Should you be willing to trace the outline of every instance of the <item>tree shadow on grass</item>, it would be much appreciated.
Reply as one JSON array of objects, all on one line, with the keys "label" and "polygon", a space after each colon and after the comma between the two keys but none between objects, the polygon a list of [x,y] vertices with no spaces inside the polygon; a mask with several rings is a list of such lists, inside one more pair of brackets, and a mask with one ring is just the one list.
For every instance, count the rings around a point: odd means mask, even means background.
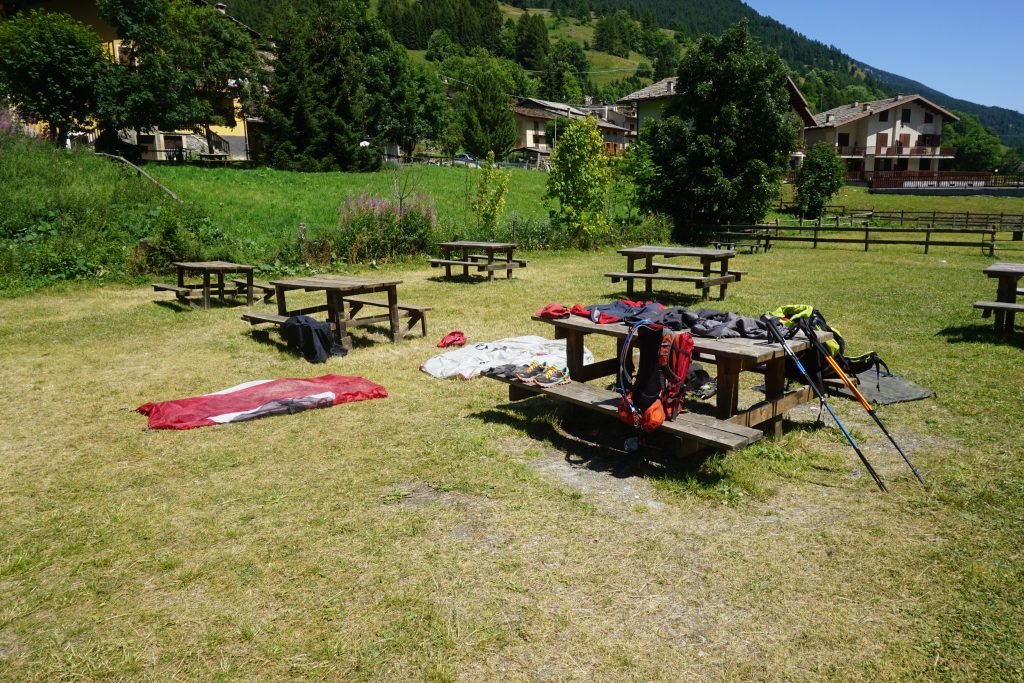
[{"label": "tree shadow on grass", "polygon": [[486,275],[483,276],[471,274],[467,276],[460,273],[454,274],[450,277],[447,277],[442,274],[427,278],[428,281],[437,283],[459,285],[476,285],[496,282],[500,280],[503,281],[507,279],[503,276],[494,278],[494,280],[488,280]]},{"label": "tree shadow on grass", "polygon": [[[177,313],[195,312],[200,313],[204,312],[201,296],[193,306],[186,302],[176,299],[156,299],[152,301],[157,305]],[[237,308],[245,306],[244,302],[239,302],[228,299],[222,301],[216,298],[211,298],[210,306],[210,310],[218,309]]]},{"label": "tree shadow on grass", "polygon": [[536,397],[502,405],[470,415],[485,422],[509,425],[520,430],[533,440],[548,443],[555,449],[563,453],[568,464],[607,474],[616,478],[676,479],[691,482],[701,488],[712,488],[723,479],[723,474],[707,471],[703,466],[714,452],[707,449],[682,457],[676,456],[674,439],[657,433],[646,435],[638,451],[628,452],[625,445],[627,439],[636,436],[637,432],[607,416],[592,414]]},{"label": "tree shadow on grass", "polygon": [[[289,355],[302,360],[302,354],[291,349],[281,336],[279,330],[263,329],[253,329],[242,333],[258,343],[268,346],[276,348],[280,353]],[[339,358],[347,358],[349,354],[358,349],[370,347],[377,343],[375,340],[352,336],[352,348],[346,356],[331,356]]]},{"label": "tree shadow on grass", "polygon": [[986,343],[1011,346],[1018,348],[1024,348],[1024,335],[1015,330],[1012,334],[1000,334],[995,332],[994,325],[990,323],[986,325],[966,325],[946,327],[938,331],[936,335],[945,337],[948,343]]}]

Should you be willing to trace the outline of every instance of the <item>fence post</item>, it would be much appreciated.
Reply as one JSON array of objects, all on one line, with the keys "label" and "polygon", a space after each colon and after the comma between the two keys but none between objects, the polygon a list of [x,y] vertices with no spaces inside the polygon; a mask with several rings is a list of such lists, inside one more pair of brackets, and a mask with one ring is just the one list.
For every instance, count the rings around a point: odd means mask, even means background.
[{"label": "fence post", "polygon": [[835,218],[836,228],[839,228],[840,226],[840,217],[837,215]]},{"label": "fence post", "polygon": [[926,227],[926,232],[924,254],[928,254],[929,252],[931,229],[933,226]]},{"label": "fence post", "polygon": [[995,243],[996,231],[992,230],[990,234],[990,241],[988,246],[989,256],[995,256]]},{"label": "fence post", "polygon": [[812,248],[816,249],[818,245],[819,225],[815,225],[813,229],[813,244]]},{"label": "fence post", "polygon": [[868,253],[869,247],[870,226],[865,225],[864,232],[864,251]]}]

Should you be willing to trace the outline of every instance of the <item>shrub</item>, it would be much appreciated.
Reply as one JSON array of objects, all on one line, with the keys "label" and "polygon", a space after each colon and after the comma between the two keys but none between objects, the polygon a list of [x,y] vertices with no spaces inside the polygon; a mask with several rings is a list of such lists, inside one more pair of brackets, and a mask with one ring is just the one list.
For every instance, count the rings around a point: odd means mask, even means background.
[{"label": "shrub", "polygon": [[511,172],[503,172],[495,167],[493,151],[488,153],[481,170],[476,195],[472,207],[477,217],[478,229],[491,240],[493,236],[497,230],[499,220],[505,204],[505,197],[511,176]]},{"label": "shrub", "polygon": [[338,240],[331,250],[334,258],[343,257],[350,263],[378,260],[391,260],[424,252],[431,241],[437,220],[433,201],[420,194],[406,200],[381,198],[364,192],[358,197],[347,196],[344,204],[339,207],[339,221]]},{"label": "shrub", "polygon": [[826,143],[818,143],[811,148],[798,172],[795,184],[795,199],[797,207],[803,215],[812,218],[818,217],[832,197],[843,187],[845,180],[845,166],[842,160],[837,154],[833,146]]},{"label": "shrub", "polygon": [[551,225],[567,230],[573,237],[574,247],[590,248],[606,242],[609,238],[609,230],[605,215],[606,199],[610,178],[607,158],[603,152],[603,141],[595,120],[591,116],[581,120],[573,120],[568,123],[552,154],[551,169],[547,183],[546,197],[558,200],[558,206],[550,210]]}]

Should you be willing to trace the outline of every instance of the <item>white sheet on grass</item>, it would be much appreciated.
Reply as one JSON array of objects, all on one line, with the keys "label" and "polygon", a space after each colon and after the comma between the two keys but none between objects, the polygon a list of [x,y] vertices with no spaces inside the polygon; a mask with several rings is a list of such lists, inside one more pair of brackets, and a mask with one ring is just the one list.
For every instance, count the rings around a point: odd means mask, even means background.
[{"label": "white sheet on grass", "polygon": [[[567,366],[565,340],[553,340],[537,336],[529,335],[467,345],[459,349],[438,355],[428,360],[421,365],[422,370],[437,378],[460,377],[467,380],[493,367],[509,364],[521,365],[534,361],[543,362],[561,367]],[[592,363],[594,359],[590,351],[584,347],[584,363]]]}]

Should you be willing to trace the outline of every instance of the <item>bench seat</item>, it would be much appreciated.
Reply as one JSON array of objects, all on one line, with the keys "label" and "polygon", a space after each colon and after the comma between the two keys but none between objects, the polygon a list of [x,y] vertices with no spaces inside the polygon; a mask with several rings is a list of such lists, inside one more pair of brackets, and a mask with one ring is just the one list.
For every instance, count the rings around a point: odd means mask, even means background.
[{"label": "bench seat", "polygon": [[[703,273],[703,268],[700,266],[688,266],[669,263],[653,262],[652,266],[659,270],[670,270],[692,272]],[[747,271],[735,270],[728,270],[726,274],[735,276],[736,281],[740,281],[743,275],[747,274]],[[712,275],[720,275],[720,273],[712,272]]]},{"label": "bench seat", "polygon": [[281,315],[269,313],[260,313],[249,312],[242,314],[241,318],[251,324],[272,323],[282,325],[287,319],[287,317]]},{"label": "bench seat", "polygon": [[[759,430],[738,424],[691,412],[682,412],[673,421],[667,421],[656,431],[684,440],[720,450],[735,450],[751,444],[763,437],[763,433]],[[512,379],[494,378],[509,385],[510,400],[516,400],[530,394],[541,394],[551,396],[579,406],[616,416],[620,397],[616,392],[584,383],[574,382],[548,387],[524,384]]]},{"label": "bench seat", "polygon": [[[274,296],[276,292],[276,288],[272,285],[254,280],[252,284],[254,291],[254,295],[258,292],[263,292],[260,296],[262,301],[265,303],[269,302]],[[247,286],[247,281],[243,278],[238,278],[230,280],[236,287],[237,294],[244,294]]]},{"label": "bench seat", "polygon": [[[509,261],[500,255],[496,255],[494,259],[494,264],[501,264],[505,265],[512,264],[512,267],[526,267],[527,263],[527,259],[518,258],[514,258]],[[469,254],[468,259],[475,261],[487,261],[488,256],[484,254]]]},{"label": "bench seat", "polygon": [[154,291],[170,291],[175,293],[180,298],[188,296],[193,292],[192,288],[188,287],[181,287],[172,284],[154,283],[152,285]]},{"label": "bench seat", "polygon": [[1019,312],[1024,313],[1024,303],[1014,303],[990,301],[976,301],[973,305],[974,308],[982,309],[988,312],[994,310],[1000,310],[1018,313]]},{"label": "bench seat", "polygon": [[734,274],[705,276],[701,275],[678,275],[658,273],[630,272],[609,272],[604,275],[610,277],[613,283],[623,280],[661,280],[685,282],[693,282],[700,288],[735,282],[739,278]]},{"label": "bench seat", "polygon": [[476,261],[449,259],[432,258],[427,261],[432,267],[447,266],[456,266],[481,267],[485,264]]}]

